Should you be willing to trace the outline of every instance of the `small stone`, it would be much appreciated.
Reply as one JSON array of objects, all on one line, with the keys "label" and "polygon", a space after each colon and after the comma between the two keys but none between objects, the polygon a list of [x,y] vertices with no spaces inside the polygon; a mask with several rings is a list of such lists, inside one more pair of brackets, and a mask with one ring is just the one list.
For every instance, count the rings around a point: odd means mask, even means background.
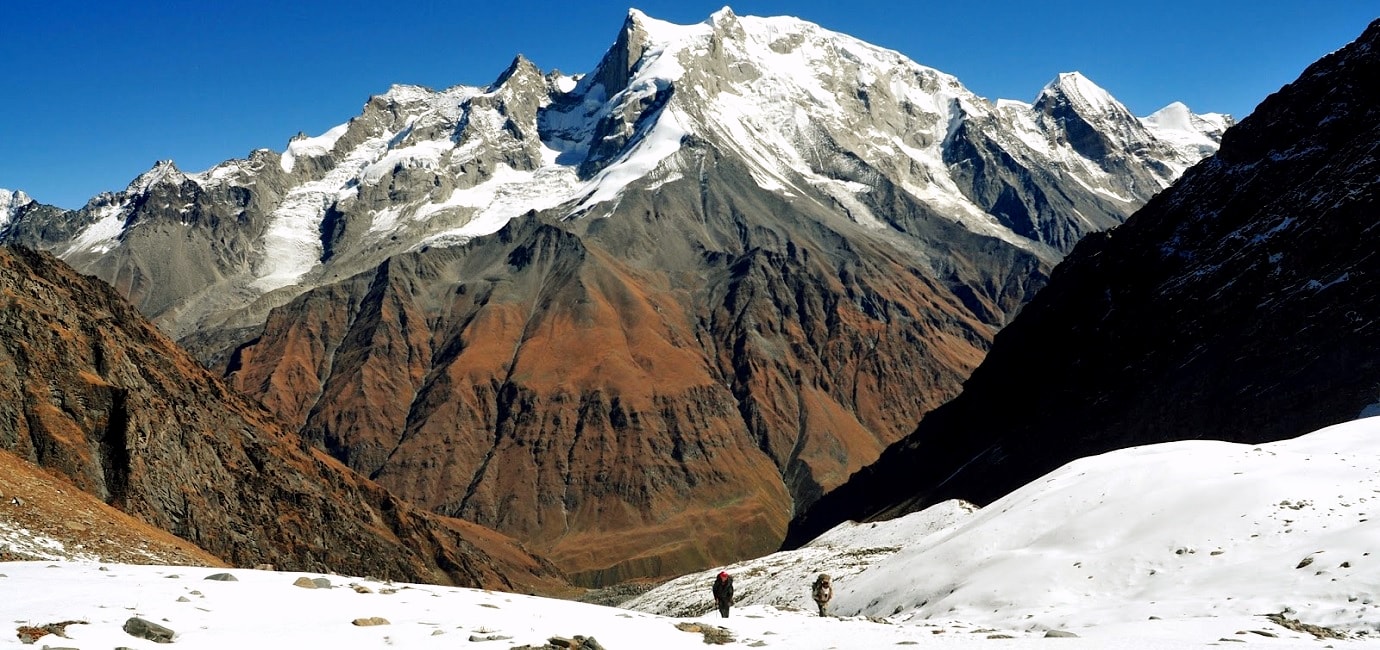
[{"label": "small stone", "polygon": [[330,582],[327,578],[321,577],[319,578],[313,578],[312,581],[315,584],[317,588],[328,589],[332,587]]},{"label": "small stone", "polygon": [[177,600],[176,602],[190,602],[190,599],[185,596],[180,596]]},{"label": "small stone", "polygon": [[298,578],[293,582],[293,586],[309,589],[317,589],[318,585],[310,578],[304,576]]},{"label": "small stone", "polygon": [[1051,630],[1046,632],[1045,638],[1079,638],[1077,634],[1062,630]]},{"label": "small stone", "polygon": [[389,625],[390,623],[387,619],[380,617],[368,617],[366,618],[357,618],[352,621],[353,625],[362,627],[369,626],[374,626]]},{"label": "small stone", "polygon": [[220,581],[238,581],[238,579],[233,575],[229,573],[218,573],[206,577],[205,580]]},{"label": "small stone", "polygon": [[370,594],[375,593],[366,586],[362,585],[355,584],[350,586],[355,592],[363,594]]}]

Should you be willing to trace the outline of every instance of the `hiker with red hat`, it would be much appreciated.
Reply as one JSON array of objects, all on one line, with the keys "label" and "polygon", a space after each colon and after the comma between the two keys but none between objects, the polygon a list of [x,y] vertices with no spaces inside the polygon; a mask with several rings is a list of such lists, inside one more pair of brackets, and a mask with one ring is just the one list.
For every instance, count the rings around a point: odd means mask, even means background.
[{"label": "hiker with red hat", "polygon": [[734,590],[733,586],[732,577],[726,572],[720,572],[713,584],[712,590],[714,598],[722,618],[729,618],[729,610],[732,603]]}]

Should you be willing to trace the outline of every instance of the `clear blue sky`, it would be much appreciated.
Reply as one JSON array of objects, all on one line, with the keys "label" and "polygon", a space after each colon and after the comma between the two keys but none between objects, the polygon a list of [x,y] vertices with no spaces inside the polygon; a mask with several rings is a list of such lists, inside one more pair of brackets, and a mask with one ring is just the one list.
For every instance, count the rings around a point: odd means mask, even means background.
[{"label": "clear blue sky", "polygon": [[[589,73],[614,39],[630,5],[677,24],[701,22],[724,2],[688,0],[523,0],[484,3],[436,0],[386,0],[193,2],[174,0],[0,0],[0,64],[5,84],[0,92],[0,187],[24,190],[41,202],[76,208],[101,191],[119,190],[159,159],[174,159],[184,171],[200,171],[260,147],[281,150],[297,131],[315,135],[356,115],[367,98],[397,82],[439,87],[489,84],[519,52],[545,70]],[[1198,112],[1228,112],[1240,117],[1322,55],[1352,41],[1380,12],[1376,0],[1216,0],[1147,2],[1032,0],[798,0],[731,3],[738,15],[793,15],[891,49],[955,76],[978,95],[1029,100],[1060,71],[1080,70],[1142,116],[1176,99]]]}]

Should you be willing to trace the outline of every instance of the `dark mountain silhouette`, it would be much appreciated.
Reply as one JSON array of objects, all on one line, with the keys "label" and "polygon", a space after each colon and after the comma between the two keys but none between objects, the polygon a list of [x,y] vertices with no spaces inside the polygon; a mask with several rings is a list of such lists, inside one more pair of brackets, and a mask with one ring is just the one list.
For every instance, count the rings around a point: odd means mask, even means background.
[{"label": "dark mountain silhouette", "polygon": [[1374,411],[1380,397],[1380,265],[1373,241],[1380,224],[1380,66],[1380,24],[1377,20],[1358,40],[1318,61],[1225,134],[1219,154],[1192,169],[1117,229],[1085,238],[1055,270],[1049,283],[996,339],[992,350],[958,397],[926,416],[914,432],[794,521],[787,545],[799,544],[842,520],[892,517],[954,496],[986,503],[1075,458],[1135,445],[1196,437],[1255,443],[1288,438]]}]

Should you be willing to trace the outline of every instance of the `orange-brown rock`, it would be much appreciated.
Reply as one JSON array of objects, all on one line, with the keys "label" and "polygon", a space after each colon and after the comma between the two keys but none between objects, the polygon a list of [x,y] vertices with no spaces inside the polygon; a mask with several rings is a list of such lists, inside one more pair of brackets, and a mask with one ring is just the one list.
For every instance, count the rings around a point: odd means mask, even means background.
[{"label": "orange-brown rock", "polygon": [[73,484],[121,510],[174,534],[231,563],[248,567],[265,561],[285,570],[321,570],[500,589],[550,590],[563,588],[559,572],[492,533],[476,534],[475,527],[420,511],[317,451],[302,449],[299,440],[258,404],[231,390],[153,327],[104,283],[78,274],[50,256],[19,249],[0,250],[0,448],[69,477]]},{"label": "orange-brown rock", "polygon": [[[915,420],[953,394],[984,353],[994,327],[973,314],[1007,314],[1043,276],[1036,258],[975,250],[972,267],[947,268],[944,282],[889,243],[846,224],[821,225],[827,214],[727,197],[700,206],[676,201],[693,183],[663,189],[644,216],[630,197],[613,219],[550,223],[533,214],[466,246],[396,256],[373,271],[306,294],[271,314],[261,337],[241,348],[229,367],[233,383],[299,428],[305,438],[419,506],[478,522],[519,538],[585,584],[668,575],[776,550],[794,510],[842,482],[911,428]],[[946,228],[940,220],[912,213],[915,230]],[[957,299],[952,285],[968,286],[969,306]],[[935,237],[977,239],[954,228]],[[668,202],[685,213],[666,215]]]}]

